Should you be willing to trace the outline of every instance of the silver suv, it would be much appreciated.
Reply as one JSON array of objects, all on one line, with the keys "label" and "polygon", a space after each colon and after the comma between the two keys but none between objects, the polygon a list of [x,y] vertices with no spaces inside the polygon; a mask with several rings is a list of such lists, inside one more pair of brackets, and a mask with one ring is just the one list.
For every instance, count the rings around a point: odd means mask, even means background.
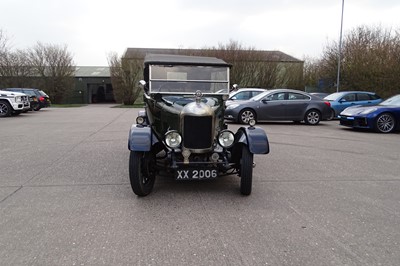
[{"label": "silver suv", "polygon": [[0,90],[0,117],[5,117],[13,115],[17,115],[24,111],[28,111],[30,107],[29,98],[26,94],[16,92],[6,91]]}]

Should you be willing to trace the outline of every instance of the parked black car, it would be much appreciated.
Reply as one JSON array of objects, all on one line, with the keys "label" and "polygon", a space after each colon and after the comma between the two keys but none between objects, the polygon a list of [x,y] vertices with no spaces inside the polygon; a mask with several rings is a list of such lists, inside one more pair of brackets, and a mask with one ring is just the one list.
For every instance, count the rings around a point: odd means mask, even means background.
[{"label": "parked black car", "polygon": [[235,133],[228,128],[224,121],[225,102],[228,98],[229,92],[229,75],[230,65],[220,59],[209,57],[201,57],[170,55],[155,55],[150,54],[145,57],[144,66],[144,80],[140,82],[144,92],[145,110],[140,111],[129,133],[128,147],[130,151],[129,170],[130,181],[133,192],[139,196],[146,196],[152,191],[157,173],[169,173],[177,180],[193,180],[212,179],[225,175],[237,174],[240,178],[240,192],[244,195],[250,195],[252,186],[253,154],[265,154],[269,152],[269,145],[265,131],[261,128],[253,126],[254,121],[248,126],[240,127]]},{"label": "parked black car", "polygon": [[291,120],[297,122],[303,121],[307,124],[312,125],[316,125],[322,120],[328,120],[333,116],[330,107],[330,103],[321,99],[320,98],[298,90],[282,89],[275,89],[273,90],[269,90],[245,101],[239,101],[227,106],[225,113],[225,119],[234,121],[245,124],[252,120],[260,121],[277,120]]},{"label": "parked black car", "polygon": [[[42,108],[50,107],[51,103],[49,96],[44,92],[41,90],[34,88],[5,88],[7,89],[2,89],[4,90],[18,92],[24,93],[30,96],[31,104],[32,109],[36,111],[40,110]],[[37,103],[34,99],[34,97],[36,97]],[[33,101],[33,105],[32,107],[32,103]]]}]

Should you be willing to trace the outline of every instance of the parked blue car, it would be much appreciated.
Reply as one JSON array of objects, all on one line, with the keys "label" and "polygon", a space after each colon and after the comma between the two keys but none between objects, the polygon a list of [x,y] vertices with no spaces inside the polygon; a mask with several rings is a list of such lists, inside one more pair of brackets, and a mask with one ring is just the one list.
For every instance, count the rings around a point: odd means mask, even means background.
[{"label": "parked blue car", "polygon": [[328,95],[323,99],[330,102],[333,114],[332,116],[337,118],[342,111],[348,107],[357,105],[361,105],[365,106],[378,104],[384,100],[375,93],[362,91],[342,91],[344,92],[339,92]]},{"label": "parked blue car", "polygon": [[375,106],[357,106],[346,108],[339,116],[341,125],[356,128],[360,128],[371,129],[381,133],[389,133],[394,131],[400,129],[400,94],[388,99]]}]

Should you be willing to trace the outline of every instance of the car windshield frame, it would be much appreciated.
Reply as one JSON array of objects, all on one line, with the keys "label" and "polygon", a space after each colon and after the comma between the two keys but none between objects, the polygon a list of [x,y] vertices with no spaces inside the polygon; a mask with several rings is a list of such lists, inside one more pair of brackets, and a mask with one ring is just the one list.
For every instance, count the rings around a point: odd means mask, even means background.
[{"label": "car windshield frame", "polygon": [[149,93],[176,94],[193,94],[198,91],[200,91],[204,94],[214,94],[229,95],[229,82],[230,68],[226,66],[188,65],[175,65],[153,64],[149,66]]}]

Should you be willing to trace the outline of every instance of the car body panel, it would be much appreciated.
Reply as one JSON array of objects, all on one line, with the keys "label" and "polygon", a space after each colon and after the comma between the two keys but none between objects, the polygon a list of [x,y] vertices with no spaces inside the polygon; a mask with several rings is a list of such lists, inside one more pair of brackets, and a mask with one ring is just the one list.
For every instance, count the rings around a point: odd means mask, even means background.
[{"label": "car body panel", "polygon": [[334,116],[336,117],[345,109],[350,106],[363,105],[365,106],[378,104],[384,100],[374,93],[365,91],[343,91],[341,92],[333,93],[324,98],[324,100],[328,100],[330,102],[332,110],[334,111]]},{"label": "car body panel", "polygon": [[236,133],[230,130],[224,120],[225,104],[229,94],[229,73],[231,65],[217,58],[151,54],[145,56],[144,65],[144,80],[140,82],[143,92],[143,99],[145,103],[145,110],[139,111],[136,123],[131,126],[128,139],[128,147],[130,151],[129,172],[132,189],[138,196],[146,196],[152,189],[155,177],[159,171],[173,174],[177,180],[186,179],[194,179],[208,177],[215,178],[219,176],[237,174],[242,178],[241,191],[242,195],[249,195],[251,191],[251,179],[253,164],[253,154],[265,154],[269,152],[269,146],[268,139],[264,130],[253,125],[237,129]]},{"label": "car body panel", "polygon": [[301,91],[286,89],[275,89],[273,90],[269,90],[256,96],[247,101],[242,101],[229,106],[225,112],[225,119],[238,121],[241,112],[246,109],[254,110],[258,121],[279,120],[287,120],[302,121],[309,110],[314,109],[318,110],[321,114],[323,120],[329,119],[331,115],[329,106],[324,101],[317,97],[313,96]]},{"label": "car body panel", "polygon": [[395,126],[394,130],[400,130],[400,95],[396,95],[377,105],[369,106],[355,106],[347,108],[340,113],[339,117],[341,125],[355,128],[362,128],[376,130],[376,123],[377,117],[384,113],[391,114],[395,119]]},{"label": "car body panel", "polygon": [[46,93],[41,90],[34,88],[7,88],[3,90],[18,92],[26,94],[32,96],[36,96],[39,106],[39,109],[42,108],[50,107],[51,106],[51,102],[49,97]]}]

